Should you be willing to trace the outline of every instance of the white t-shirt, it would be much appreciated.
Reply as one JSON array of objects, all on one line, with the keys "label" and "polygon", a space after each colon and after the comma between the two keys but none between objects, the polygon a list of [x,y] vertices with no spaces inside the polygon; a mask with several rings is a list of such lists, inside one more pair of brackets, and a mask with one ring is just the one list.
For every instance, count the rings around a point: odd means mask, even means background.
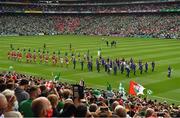
[{"label": "white t-shirt", "polygon": [[23,118],[23,117],[20,112],[16,111],[8,111],[10,112],[5,112],[4,115],[4,117],[8,117],[17,118]]}]

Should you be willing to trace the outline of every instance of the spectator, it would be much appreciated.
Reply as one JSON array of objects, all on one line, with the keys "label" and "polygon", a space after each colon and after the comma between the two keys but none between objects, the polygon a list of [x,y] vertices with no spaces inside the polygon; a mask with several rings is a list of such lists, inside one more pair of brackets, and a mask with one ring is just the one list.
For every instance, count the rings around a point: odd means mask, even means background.
[{"label": "spectator", "polygon": [[120,104],[116,101],[114,101],[111,106],[111,110],[114,111],[117,105],[118,105]]},{"label": "spectator", "polygon": [[33,117],[32,108],[31,110],[32,101],[37,98],[39,97],[40,93],[40,89],[38,87],[34,86],[30,88],[29,91],[30,98],[21,102],[19,105],[19,110],[23,115],[25,117]]},{"label": "spectator", "polygon": [[115,114],[119,116],[120,117],[127,117],[127,115],[126,111],[124,107],[120,105],[117,105],[115,109]]},{"label": "spectator", "polygon": [[63,110],[61,114],[61,117],[75,117],[76,113],[76,109],[77,110],[74,104],[70,103],[65,103],[64,106]]},{"label": "spectator", "polygon": [[148,108],[145,113],[145,117],[149,118],[153,117],[157,117],[153,109],[152,108]]},{"label": "spectator", "polygon": [[28,87],[29,81],[25,79],[22,79],[19,84],[19,85],[15,90],[15,94],[17,98],[17,100],[19,104],[24,100],[25,100],[29,99],[29,95],[26,91]]},{"label": "spectator", "polygon": [[37,98],[33,100],[31,108],[32,108],[33,116],[36,117],[51,117],[53,113],[52,107],[51,104],[47,98],[43,97],[38,97],[40,98]]},{"label": "spectator", "polygon": [[53,94],[49,94],[51,95],[48,95],[47,99],[48,97],[48,99],[51,103],[53,111],[53,113],[52,117],[59,117],[60,115],[60,114],[57,108],[58,102],[59,102],[58,99],[57,95]]},{"label": "spectator", "polygon": [[131,117],[133,117],[134,116],[136,112],[135,113],[135,108],[133,104],[130,105],[130,110],[126,113]]},{"label": "spectator", "polygon": [[5,90],[7,85],[6,85],[4,80],[2,79],[0,79],[0,92],[4,91]]},{"label": "spectator", "polygon": [[4,118],[4,114],[8,106],[8,103],[6,98],[1,92],[0,94],[0,102],[1,100],[0,105],[0,117],[3,118]]},{"label": "spectator", "polygon": [[94,104],[94,103],[90,105],[89,108],[90,113],[91,112],[95,112],[98,108],[97,104]]},{"label": "spectator", "polygon": [[6,87],[7,89],[14,90],[15,86],[14,80],[12,79],[11,79],[5,83],[8,85]]},{"label": "spectator", "polygon": [[82,104],[80,104],[77,106],[76,117],[86,117],[87,115],[87,106],[81,103]]},{"label": "spectator", "polygon": [[7,89],[2,92],[2,95],[3,93],[6,98],[8,102],[8,105],[5,113],[4,114],[5,117],[11,117],[22,118],[22,116],[20,112],[14,110],[13,108],[15,104],[16,100],[16,95],[15,97],[14,91]]}]

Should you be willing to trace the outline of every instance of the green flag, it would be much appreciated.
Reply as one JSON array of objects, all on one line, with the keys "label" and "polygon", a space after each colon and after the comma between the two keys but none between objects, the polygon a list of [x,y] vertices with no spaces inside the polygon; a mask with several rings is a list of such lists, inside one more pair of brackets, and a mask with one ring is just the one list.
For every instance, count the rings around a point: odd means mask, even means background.
[{"label": "green flag", "polygon": [[54,81],[59,81],[60,77],[60,71],[58,74],[54,76]]},{"label": "green flag", "polygon": [[109,83],[108,81],[107,85],[107,89],[108,91],[112,91],[112,88],[110,84]]}]

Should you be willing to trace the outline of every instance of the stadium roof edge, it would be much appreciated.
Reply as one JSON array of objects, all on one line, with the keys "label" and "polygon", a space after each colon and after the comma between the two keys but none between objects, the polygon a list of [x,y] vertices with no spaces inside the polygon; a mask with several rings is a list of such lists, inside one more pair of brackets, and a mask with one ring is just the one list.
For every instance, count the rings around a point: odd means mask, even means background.
[{"label": "stadium roof edge", "polygon": [[77,3],[69,4],[65,3],[67,4],[63,3],[31,3],[15,2],[4,2],[0,1],[0,4],[15,5],[44,5],[59,6],[96,6],[100,5],[98,6],[103,5],[101,6],[106,5],[117,5],[132,4],[148,4],[163,3],[169,3],[176,2],[180,2],[180,0],[168,0],[164,1],[160,0],[154,0],[152,1],[146,1],[130,2],[126,2],[110,3]]}]

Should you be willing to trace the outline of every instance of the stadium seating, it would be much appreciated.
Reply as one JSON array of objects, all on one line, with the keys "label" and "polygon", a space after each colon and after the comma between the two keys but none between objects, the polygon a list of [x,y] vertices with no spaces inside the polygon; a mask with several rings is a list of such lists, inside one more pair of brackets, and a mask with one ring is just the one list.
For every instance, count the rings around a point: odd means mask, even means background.
[{"label": "stadium seating", "polygon": [[[27,14],[29,15],[1,15],[0,18],[0,23],[1,21],[0,28],[1,26],[0,33],[2,35],[11,35],[15,34],[22,35],[35,35],[42,34],[42,33],[47,35],[62,34],[74,34],[97,35],[114,35],[124,37],[143,37],[166,38],[179,38],[180,36],[180,29],[178,19],[180,19],[180,16],[177,14],[134,14],[128,15],[130,14],[112,15],[113,16],[105,15],[100,15],[102,16],[95,15],[83,16],[85,15],[79,16],[75,16],[77,15],[72,16],[56,15],[31,15]],[[171,24],[173,25],[168,25]]]},{"label": "stadium seating", "polygon": [[[35,35],[44,34],[48,35],[65,34],[73,34],[96,35],[109,35],[125,37],[142,37],[165,38],[180,38],[180,29],[178,20],[180,17],[178,13],[180,4],[179,2],[166,2],[162,1],[159,3],[137,3],[139,4],[125,3],[121,2],[117,6],[113,1],[111,6],[110,3],[97,3],[92,2],[92,4],[86,3],[81,3],[68,4],[65,2],[59,5],[55,4],[49,4],[33,3],[35,4],[27,3],[21,3],[21,0],[18,4],[9,2],[0,2],[0,11],[2,14],[0,17],[0,35]],[[98,4],[103,4],[99,5]]]}]

